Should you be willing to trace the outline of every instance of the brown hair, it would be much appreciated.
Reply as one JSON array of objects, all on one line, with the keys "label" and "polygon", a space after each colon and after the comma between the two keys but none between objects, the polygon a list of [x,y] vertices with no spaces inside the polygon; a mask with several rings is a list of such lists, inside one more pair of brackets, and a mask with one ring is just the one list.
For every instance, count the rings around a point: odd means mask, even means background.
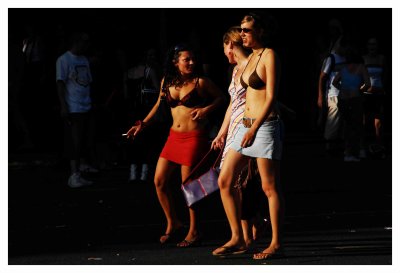
[{"label": "brown hair", "polygon": [[267,47],[271,47],[274,41],[275,36],[277,31],[277,24],[275,20],[275,19],[268,15],[263,15],[253,12],[248,13],[250,14],[245,15],[241,22],[242,24],[248,22],[253,22],[253,27],[260,40],[260,41],[263,45]]},{"label": "brown hair", "polygon": [[241,31],[239,26],[232,26],[234,27],[230,27],[227,32],[223,35],[223,42],[224,44],[228,44],[231,41],[234,45],[238,46],[242,46],[243,44],[242,37],[241,39],[240,33]]}]

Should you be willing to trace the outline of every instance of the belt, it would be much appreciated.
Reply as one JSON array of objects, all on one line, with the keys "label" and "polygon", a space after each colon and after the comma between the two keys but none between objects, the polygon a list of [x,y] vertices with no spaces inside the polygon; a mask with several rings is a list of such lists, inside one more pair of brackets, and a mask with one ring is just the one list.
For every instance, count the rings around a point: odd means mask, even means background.
[{"label": "belt", "polygon": [[[242,122],[245,128],[250,128],[255,121],[257,119],[253,118],[249,118],[243,117],[242,120]],[[279,117],[277,116],[273,116],[271,117],[267,117],[269,118],[265,119],[265,122],[275,121],[279,119]]]}]

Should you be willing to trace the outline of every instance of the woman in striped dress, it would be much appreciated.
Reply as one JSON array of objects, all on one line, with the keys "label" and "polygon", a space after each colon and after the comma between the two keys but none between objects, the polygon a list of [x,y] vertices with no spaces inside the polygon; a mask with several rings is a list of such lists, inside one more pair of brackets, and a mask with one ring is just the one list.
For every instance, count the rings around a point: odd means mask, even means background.
[{"label": "woman in striped dress", "polygon": [[[211,144],[214,149],[221,148],[223,151],[220,167],[222,168],[225,156],[231,145],[237,132],[239,125],[242,121],[244,114],[245,107],[246,89],[240,84],[240,77],[245,66],[246,66],[249,53],[243,46],[242,39],[240,35],[240,26],[232,27],[224,34],[223,39],[224,52],[230,64],[236,64],[233,70],[231,83],[229,87],[230,103],[225,115],[223,123],[216,137]],[[256,211],[255,207],[256,203],[253,197],[252,200],[244,200],[244,191],[248,190],[241,187],[240,180],[235,187],[238,188],[238,193],[241,193],[240,197],[242,202],[242,218],[241,222],[245,241],[248,247],[254,239],[252,227],[253,224],[252,219],[254,218]],[[253,187],[249,187],[248,191],[254,191]],[[254,234],[256,231],[255,226],[254,228]]]},{"label": "woman in striped dress", "polygon": [[246,93],[246,89],[241,86],[240,80],[241,73],[246,65],[248,53],[242,46],[242,40],[240,36],[240,27],[232,27],[223,35],[224,52],[230,64],[236,64],[233,70],[232,76],[232,80],[229,87],[230,103],[225,115],[223,123],[215,139],[213,140],[212,145],[215,148],[219,148],[224,149],[221,161],[221,167],[227,152],[239,125],[244,114],[244,110]]}]

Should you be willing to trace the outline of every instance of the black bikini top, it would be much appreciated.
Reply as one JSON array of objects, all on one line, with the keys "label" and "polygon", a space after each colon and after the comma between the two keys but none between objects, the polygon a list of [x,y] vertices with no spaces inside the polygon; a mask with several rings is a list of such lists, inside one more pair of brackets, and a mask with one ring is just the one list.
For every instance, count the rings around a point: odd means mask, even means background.
[{"label": "black bikini top", "polygon": [[166,88],[166,98],[168,105],[172,108],[182,105],[189,108],[193,108],[197,106],[201,105],[206,101],[199,95],[198,90],[198,86],[199,78],[198,78],[195,86],[192,90],[181,99],[174,99],[171,95],[169,89],[170,88]]},{"label": "black bikini top", "polygon": [[[241,84],[246,90],[248,86],[252,87],[254,89],[260,89],[266,85],[259,76],[256,71],[258,64],[261,58],[262,53],[264,52],[265,48],[264,48],[262,52],[259,55],[260,57],[258,61],[257,62],[254,72],[250,75],[248,80],[250,84],[246,84],[243,79],[243,75],[245,70],[246,70],[247,66],[250,62],[250,60],[249,61],[246,65],[245,69],[244,69],[240,79]],[[252,56],[250,59],[253,57],[253,54]]]}]

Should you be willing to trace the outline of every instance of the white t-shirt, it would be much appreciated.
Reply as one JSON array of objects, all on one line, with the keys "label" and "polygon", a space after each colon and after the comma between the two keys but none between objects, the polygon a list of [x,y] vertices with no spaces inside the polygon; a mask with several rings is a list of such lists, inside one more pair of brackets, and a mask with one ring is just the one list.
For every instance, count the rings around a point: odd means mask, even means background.
[{"label": "white t-shirt", "polygon": [[67,91],[65,95],[66,96],[66,100],[70,113],[80,113],[87,112],[91,109],[90,86],[92,79],[90,70],[89,63],[86,57],[82,56],[77,56],[73,54],[69,51],[68,51],[58,58],[56,64],[56,81],[62,80],[66,85]]},{"label": "white t-shirt", "polygon": [[338,96],[340,91],[336,87],[332,85],[333,80],[338,72],[339,72],[342,67],[343,69],[343,65],[346,61],[345,58],[337,54],[331,54],[333,55],[335,59],[335,63],[333,69],[332,68],[332,60],[330,56],[326,58],[322,66],[322,70],[325,74],[329,74],[329,78],[327,82],[327,96],[330,97]]}]

